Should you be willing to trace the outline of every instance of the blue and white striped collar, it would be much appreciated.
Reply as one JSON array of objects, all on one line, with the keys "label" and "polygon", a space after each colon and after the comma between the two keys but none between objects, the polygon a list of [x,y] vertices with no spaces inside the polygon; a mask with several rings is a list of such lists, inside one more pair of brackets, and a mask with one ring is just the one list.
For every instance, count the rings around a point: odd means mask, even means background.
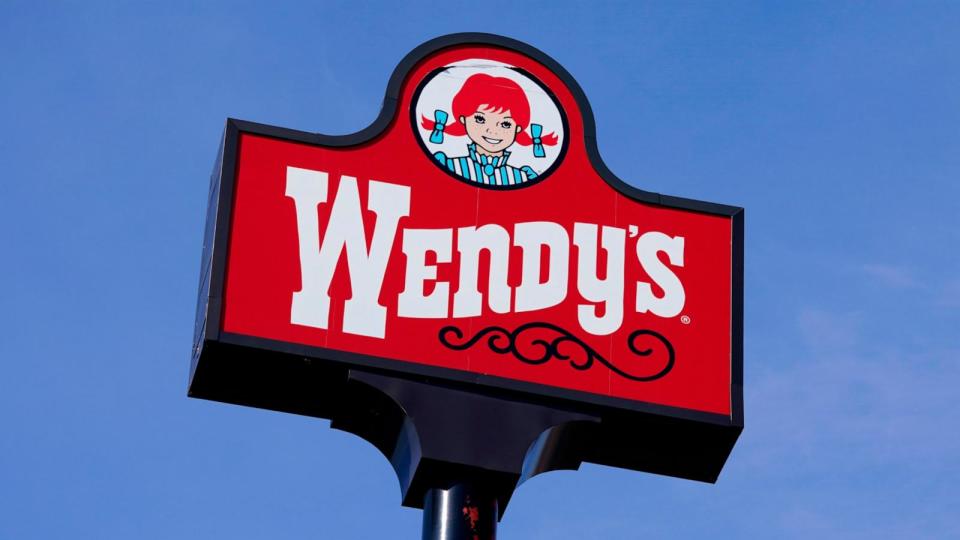
[{"label": "blue and white striped collar", "polygon": [[475,162],[481,165],[491,165],[495,168],[499,168],[506,165],[510,152],[505,150],[502,156],[492,157],[476,152],[476,143],[472,143],[468,145],[468,151],[471,158]]}]

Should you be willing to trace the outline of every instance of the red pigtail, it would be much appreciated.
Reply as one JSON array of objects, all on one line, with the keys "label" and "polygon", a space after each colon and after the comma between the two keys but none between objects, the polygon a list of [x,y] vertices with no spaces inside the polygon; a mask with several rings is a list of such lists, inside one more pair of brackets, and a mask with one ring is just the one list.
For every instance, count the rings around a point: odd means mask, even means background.
[{"label": "red pigtail", "polygon": [[[443,131],[450,136],[462,136],[466,134],[465,126],[456,119],[452,123],[446,124]],[[435,120],[431,119],[422,114],[421,127],[428,131],[432,131],[435,126]]]}]

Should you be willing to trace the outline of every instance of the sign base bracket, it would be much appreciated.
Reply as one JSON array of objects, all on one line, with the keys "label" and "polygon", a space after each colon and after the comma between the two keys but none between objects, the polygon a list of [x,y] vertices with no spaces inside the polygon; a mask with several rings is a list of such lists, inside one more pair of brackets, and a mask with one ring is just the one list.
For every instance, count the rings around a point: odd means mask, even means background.
[{"label": "sign base bracket", "polygon": [[[448,386],[351,369],[347,375],[352,391],[344,393],[352,398],[335,414],[331,427],[356,434],[372,443],[391,461],[400,483],[403,505],[421,509],[436,504],[437,498],[480,497],[485,501],[491,497],[499,520],[517,484],[535,475],[552,470],[576,470],[584,459],[584,449],[571,442],[592,440],[588,432],[599,425],[599,417],[501,396],[491,396]],[[440,519],[434,507],[424,519]]]}]

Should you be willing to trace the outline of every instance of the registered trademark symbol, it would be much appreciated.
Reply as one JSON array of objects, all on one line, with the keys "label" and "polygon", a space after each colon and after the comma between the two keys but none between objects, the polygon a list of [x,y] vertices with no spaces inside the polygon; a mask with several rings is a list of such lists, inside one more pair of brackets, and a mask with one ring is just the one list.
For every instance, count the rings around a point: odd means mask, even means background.
[{"label": "registered trademark symbol", "polygon": [[680,317],[680,319],[681,323],[686,324],[690,324],[691,320],[690,316],[684,315]]}]

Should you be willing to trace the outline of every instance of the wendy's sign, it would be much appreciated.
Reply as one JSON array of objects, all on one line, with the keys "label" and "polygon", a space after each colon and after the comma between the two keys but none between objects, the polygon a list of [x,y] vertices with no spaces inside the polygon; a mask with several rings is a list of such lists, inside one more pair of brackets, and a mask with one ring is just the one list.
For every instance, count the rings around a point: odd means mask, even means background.
[{"label": "wendy's sign", "polygon": [[[593,442],[573,458],[713,481],[742,427],[742,209],[650,193],[623,183],[604,166],[597,151],[592,114],[580,87],[559,64],[529,46],[494,35],[462,34],[427,42],[402,61],[390,80],[382,112],[372,126],[351,136],[325,136],[229,119],[212,184],[190,395],[331,418],[363,436],[372,429],[350,412],[351,384],[366,376],[430,384],[486,398],[521,402],[589,416]],[[391,459],[392,436],[382,435],[378,443]],[[549,459],[541,457],[541,470],[560,467]]]}]

